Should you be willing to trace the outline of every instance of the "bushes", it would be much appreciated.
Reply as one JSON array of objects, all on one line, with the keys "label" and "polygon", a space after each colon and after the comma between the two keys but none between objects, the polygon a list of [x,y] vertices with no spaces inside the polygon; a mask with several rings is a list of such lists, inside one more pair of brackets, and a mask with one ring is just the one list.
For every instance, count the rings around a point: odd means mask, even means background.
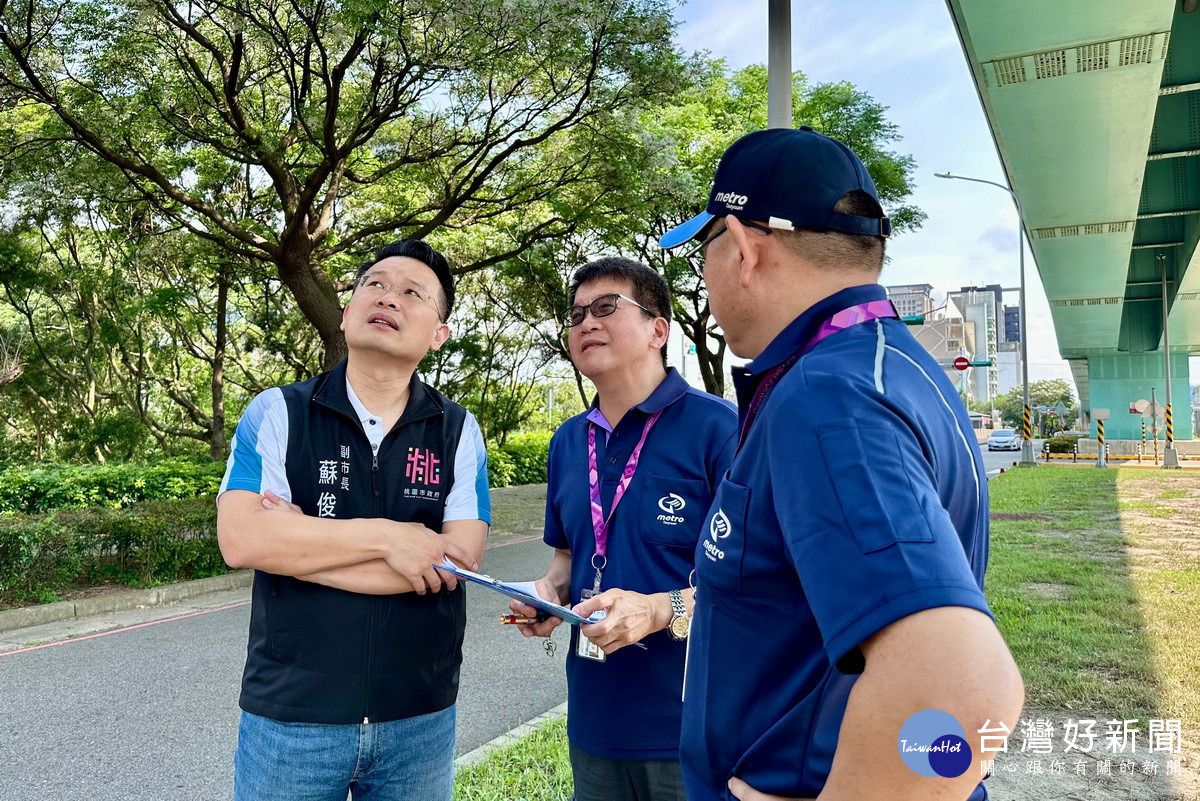
[{"label": "bushes", "polygon": [[1062,435],[1052,437],[1045,441],[1050,453],[1072,453],[1080,437],[1072,435]]},{"label": "bushes", "polygon": [[504,446],[488,446],[489,470],[489,482],[491,488],[536,483],[543,483],[547,481],[546,466],[551,435],[547,433],[521,433],[509,437]]},{"label": "bushes", "polygon": [[547,482],[547,464],[549,444],[551,437],[550,433],[521,433],[509,437],[503,450],[512,456],[515,467],[514,484],[518,485]]},{"label": "bushes", "polygon": [[217,462],[198,462],[181,459],[164,459],[153,464],[49,465],[33,467],[12,467],[0,473],[0,512],[34,514],[54,509],[94,507],[100,506],[117,509],[145,501],[193,498],[216,495],[224,470],[224,464]]},{"label": "bushes", "polygon": [[57,511],[41,515],[13,515],[0,518],[0,605],[53,600],[59,591],[114,582],[143,586],[206,577],[231,571],[220,556],[216,538],[216,507],[211,497],[182,500],[146,502],[120,509],[98,508]]}]

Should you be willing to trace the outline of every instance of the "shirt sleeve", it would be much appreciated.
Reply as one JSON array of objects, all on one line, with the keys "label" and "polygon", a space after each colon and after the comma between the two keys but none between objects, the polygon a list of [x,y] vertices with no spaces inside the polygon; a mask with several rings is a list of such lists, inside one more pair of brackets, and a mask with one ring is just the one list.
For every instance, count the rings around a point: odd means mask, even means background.
[{"label": "shirt sleeve", "polygon": [[443,518],[444,522],[459,520],[480,520],[491,525],[490,500],[488,481],[486,448],[477,421],[470,412],[466,412],[455,458],[453,482],[446,501]]},{"label": "shirt sleeve", "polygon": [[274,388],[257,395],[248,406],[240,419],[234,436],[225,474],[217,498],[228,489],[248,490],[260,494],[268,489],[289,502],[293,500],[286,472],[286,457],[289,431],[286,402],[280,389]]},{"label": "shirt sleeve", "polygon": [[565,532],[557,500],[562,479],[559,473],[563,467],[562,454],[556,455],[556,441],[565,429],[562,425],[552,439],[548,451],[547,486],[543,540],[547,545],[559,549],[569,549],[570,545]]},{"label": "shirt sleeve", "polygon": [[[955,523],[939,500],[933,470],[913,429],[885,405],[863,395],[826,406],[855,409],[855,417],[800,421],[793,417],[776,416],[771,420],[769,460],[771,475],[788,477],[775,483],[773,503],[790,557],[822,635],[829,660],[835,664],[871,636],[904,617],[929,608],[964,605],[991,614],[968,561]],[[802,408],[816,408],[817,397],[796,401]]]}]

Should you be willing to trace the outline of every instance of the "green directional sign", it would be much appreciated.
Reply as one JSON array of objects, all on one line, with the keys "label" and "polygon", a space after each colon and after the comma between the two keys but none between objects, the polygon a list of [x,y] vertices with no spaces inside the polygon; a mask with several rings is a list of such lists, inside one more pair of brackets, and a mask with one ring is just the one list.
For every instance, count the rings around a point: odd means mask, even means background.
[{"label": "green directional sign", "polygon": [[973,361],[969,362],[969,366],[976,367],[990,367],[994,363],[990,360],[982,360],[980,361]]},{"label": "green directional sign", "polygon": [[907,315],[900,318],[903,323],[910,326],[919,326],[924,324],[925,320],[925,315]]}]

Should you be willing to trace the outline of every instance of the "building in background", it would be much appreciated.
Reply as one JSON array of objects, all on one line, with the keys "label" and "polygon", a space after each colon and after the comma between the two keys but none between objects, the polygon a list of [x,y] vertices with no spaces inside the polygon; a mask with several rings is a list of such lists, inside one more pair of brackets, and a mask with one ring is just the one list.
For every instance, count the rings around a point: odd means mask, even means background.
[{"label": "building in background", "polygon": [[1005,306],[1003,311],[1004,327],[1004,341],[1011,343],[1020,343],[1020,311],[1018,306]]},{"label": "building in background", "polygon": [[914,284],[908,285],[887,286],[885,289],[900,315],[907,316],[925,315],[932,311],[934,307],[931,295],[933,288],[930,284]]},{"label": "building in background", "polygon": [[961,393],[967,394],[967,376],[969,371],[960,371],[954,368],[953,361],[960,356],[968,356],[974,349],[974,327],[966,322],[960,309],[951,298],[944,305],[926,313],[924,324],[911,327],[910,330],[919,343],[926,349],[942,368],[948,377]]},{"label": "building in background", "polygon": [[991,402],[998,393],[997,371],[996,366],[1003,329],[999,321],[1003,313],[1002,288],[996,285],[985,287],[963,287],[956,292],[948,292],[948,300],[953,300],[962,313],[964,321],[974,328],[974,349],[968,352],[968,356],[973,361],[992,361],[992,367],[971,367],[967,381],[967,398]]}]

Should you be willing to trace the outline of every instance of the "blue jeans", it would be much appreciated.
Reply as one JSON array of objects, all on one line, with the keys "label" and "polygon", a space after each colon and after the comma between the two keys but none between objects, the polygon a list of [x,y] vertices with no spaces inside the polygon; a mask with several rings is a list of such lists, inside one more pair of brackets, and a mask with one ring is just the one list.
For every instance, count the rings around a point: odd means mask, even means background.
[{"label": "blue jeans", "polygon": [[452,796],[455,705],[445,710],[417,717],[379,723],[339,725],[284,722],[242,712],[235,758],[234,801],[346,801],[348,792],[355,801],[450,801]]}]

